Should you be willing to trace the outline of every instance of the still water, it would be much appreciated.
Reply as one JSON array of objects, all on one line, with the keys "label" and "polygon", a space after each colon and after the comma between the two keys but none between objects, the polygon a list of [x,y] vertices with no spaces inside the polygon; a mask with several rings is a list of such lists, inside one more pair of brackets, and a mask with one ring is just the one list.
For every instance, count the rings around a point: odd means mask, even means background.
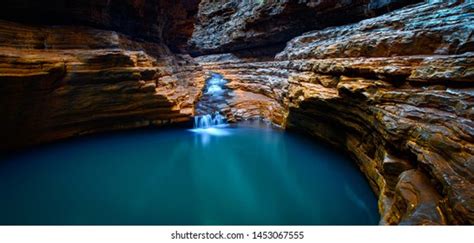
[{"label": "still water", "polygon": [[349,158],[304,136],[275,129],[249,126],[232,126],[203,130],[181,129],[145,129],[72,139],[27,150],[0,159],[0,224],[103,224],[150,225],[172,224],[201,225],[239,224],[300,225],[327,224],[332,225],[375,224],[379,221],[376,198],[363,175]]}]

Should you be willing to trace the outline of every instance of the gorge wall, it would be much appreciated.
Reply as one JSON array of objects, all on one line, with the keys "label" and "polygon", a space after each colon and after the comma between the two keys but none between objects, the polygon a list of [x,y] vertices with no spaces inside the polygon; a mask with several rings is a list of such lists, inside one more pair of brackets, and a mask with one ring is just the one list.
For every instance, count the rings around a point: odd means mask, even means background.
[{"label": "gorge wall", "polygon": [[234,93],[223,110],[230,122],[260,117],[288,129],[300,130],[349,152],[367,177],[378,197],[382,224],[474,224],[474,122],[474,88],[472,84],[474,55],[474,4],[467,1],[408,1],[404,0],[298,1],[178,1],[142,0],[58,1],[6,0],[0,11],[0,104],[2,149],[12,149],[78,135],[111,130],[188,121],[195,114],[195,105],[201,96],[205,78],[212,72],[221,73]]},{"label": "gorge wall", "polygon": [[[443,224],[450,223],[473,224],[474,208],[473,173],[474,167],[473,124],[473,42],[474,38],[472,24],[474,19],[473,4],[461,1],[421,3],[353,24],[328,28],[305,33],[289,41],[284,50],[276,54],[276,58],[244,54],[237,52],[196,57],[206,71],[218,72],[231,81],[229,85],[237,95],[233,99],[229,116],[237,120],[255,117],[262,117],[289,129],[298,129],[348,151],[354,158],[379,196],[379,207],[383,224]],[[220,50],[219,45],[244,45],[247,39],[225,39],[224,43],[202,43],[203,50],[212,53]],[[206,48],[218,46],[211,51]],[[215,40],[223,39],[208,37]]]},{"label": "gorge wall", "polygon": [[[53,1],[42,2],[26,0],[2,2],[1,15],[0,28],[0,98],[2,119],[1,134],[3,150],[94,132],[162,124],[188,120],[194,114],[193,105],[200,93],[205,80],[199,68],[189,55],[172,53],[167,42],[174,41],[173,49],[178,50],[183,43],[182,38],[192,34],[193,7],[185,7],[194,1],[183,1],[172,4],[167,1]],[[191,17],[187,16],[190,8]]]}]

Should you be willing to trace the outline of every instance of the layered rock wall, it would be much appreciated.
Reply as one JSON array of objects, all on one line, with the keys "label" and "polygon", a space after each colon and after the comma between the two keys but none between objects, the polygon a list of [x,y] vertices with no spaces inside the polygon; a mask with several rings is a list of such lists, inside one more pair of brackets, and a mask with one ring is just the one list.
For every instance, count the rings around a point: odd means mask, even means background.
[{"label": "layered rock wall", "polygon": [[137,38],[143,39],[147,41],[164,43],[176,51],[184,49],[188,39],[192,35],[194,24],[194,17],[197,13],[199,0],[177,0],[173,1],[163,0],[40,0],[5,0],[1,2],[0,15],[0,19],[27,24],[60,25],[64,25],[87,26],[100,29],[113,30]]},{"label": "layered rock wall", "polygon": [[0,99],[2,119],[1,133],[2,137],[2,149],[41,143],[62,138],[95,132],[175,122],[188,120],[193,113],[195,100],[199,97],[204,80],[198,66],[189,56],[172,54],[165,44],[136,41],[120,33],[83,27],[65,26],[32,26],[0,21]]},{"label": "layered rock wall", "polygon": [[[180,1],[173,5],[168,1],[87,1],[48,0],[44,2],[22,0],[7,2],[0,11],[0,18],[15,22],[0,20],[0,105],[2,150],[101,131],[186,121],[194,114],[194,107],[202,92],[205,71],[220,73],[228,80],[233,96],[226,102],[225,113],[231,122],[260,117],[288,129],[301,130],[349,152],[366,175],[370,184],[379,197],[379,206],[382,224],[472,224],[474,220],[474,131],[473,40],[474,5],[468,1],[429,1],[380,15],[416,1],[393,0],[315,1],[255,1],[249,4],[237,1],[201,1],[195,27],[191,26],[198,1]],[[194,59],[184,54],[173,54],[188,48],[195,54],[221,53]],[[348,25],[342,25],[377,15],[381,16]],[[185,45],[192,34],[189,47]]]},{"label": "layered rock wall", "polygon": [[189,43],[192,52],[198,54],[220,53],[258,47],[264,47],[280,43],[284,43],[292,38],[301,34],[306,31],[320,29],[330,26],[335,26],[355,22],[359,20],[378,15],[412,3],[420,2],[420,0],[348,0],[344,1],[324,0],[297,0],[267,1],[203,0],[200,4],[194,31]]},{"label": "layered rock wall", "polygon": [[231,54],[198,58],[205,70],[222,73],[231,82],[229,86],[246,95],[234,102],[234,115],[243,119],[259,116],[291,129],[303,130],[316,137],[350,152],[366,175],[375,192],[379,195],[379,208],[382,216],[381,223],[390,224],[444,224],[449,223],[470,224],[474,223],[474,192],[473,188],[474,170],[474,126],[473,119],[474,89],[472,83],[474,72],[473,35],[474,5],[467,1],[425,3],[412,6],[354,24],[309,32],[291,40],[283,51],[270,61],[253,58],[244,58]]}]

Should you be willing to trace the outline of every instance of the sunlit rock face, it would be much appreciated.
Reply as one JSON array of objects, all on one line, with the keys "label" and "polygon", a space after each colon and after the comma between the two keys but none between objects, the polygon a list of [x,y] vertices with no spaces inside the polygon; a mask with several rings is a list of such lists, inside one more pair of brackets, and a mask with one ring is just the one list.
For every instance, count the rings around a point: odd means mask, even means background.
[{"label": "sunlit rock face", "polygon": [[345,1],[323,0],[310,0],[298,1],[294,0],[272,1],[252,1],[204,0],[200,3],[195,27],[190,44],[191,51],[196,54],[220,53],[256,47],[263,47],[285,42],[292,38],[306,31],[355,22],[362,19],[375,16],[411,3],[421,2],[418,0],[353,0]]},{"label": "sunlit rock face", "polygon": [[[197,58],[205,70],[222,73],[230,81],[229,85],[246,96],[235,103],[236,110],[242,102],[248,103],[238,112],[247,116],[262,116],[289,129],[303,130],[316,137],[349,151],[353,156],[379,196],[379,208],[382,216],[381,224],[444,224],[449,223],[472,224],[474,220],[474,208],[473,173],[474,169],[473,120],[474,89],[472,84],[473,76],[473,29],[471,24],[474,19],[472,3],[452,2],[440,2],[415,5],[355,24],[329,28],[306,33],[289,41],[283,51],[277,54],[274,60],[242,57],[237,52]],[[267,102],[264,106],[258,107],[262,102]]]}]

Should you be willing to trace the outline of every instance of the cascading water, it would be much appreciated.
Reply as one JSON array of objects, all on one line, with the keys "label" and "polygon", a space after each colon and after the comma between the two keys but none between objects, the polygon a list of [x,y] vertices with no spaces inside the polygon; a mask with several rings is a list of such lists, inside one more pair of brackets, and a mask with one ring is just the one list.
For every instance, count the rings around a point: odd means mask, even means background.
[{"label": "cascading water", "polygon": [[227,99],[230,95],[231,91],[226,87],[227,80],[223,79],[221,75],[214,73],[212,73],[210,78],[208,79],[204,88],[203,95],[200,100],[196,106],[196,112],[198,115],[194,117],[194,130],[199,129],[206,129],[218,127],[222,127],[226,125],[226,118],[220,113],[223,108],[227,107]]},{"label": "cascading water", "polygon": [[217,127],[221,126],[226,125],[225,119],[226,118],[217,112],[213,115],[207,114],[208,115],[196,116],[194,118],[194,127],[196,128],[200,128],[204,129],[213,127]]}]

